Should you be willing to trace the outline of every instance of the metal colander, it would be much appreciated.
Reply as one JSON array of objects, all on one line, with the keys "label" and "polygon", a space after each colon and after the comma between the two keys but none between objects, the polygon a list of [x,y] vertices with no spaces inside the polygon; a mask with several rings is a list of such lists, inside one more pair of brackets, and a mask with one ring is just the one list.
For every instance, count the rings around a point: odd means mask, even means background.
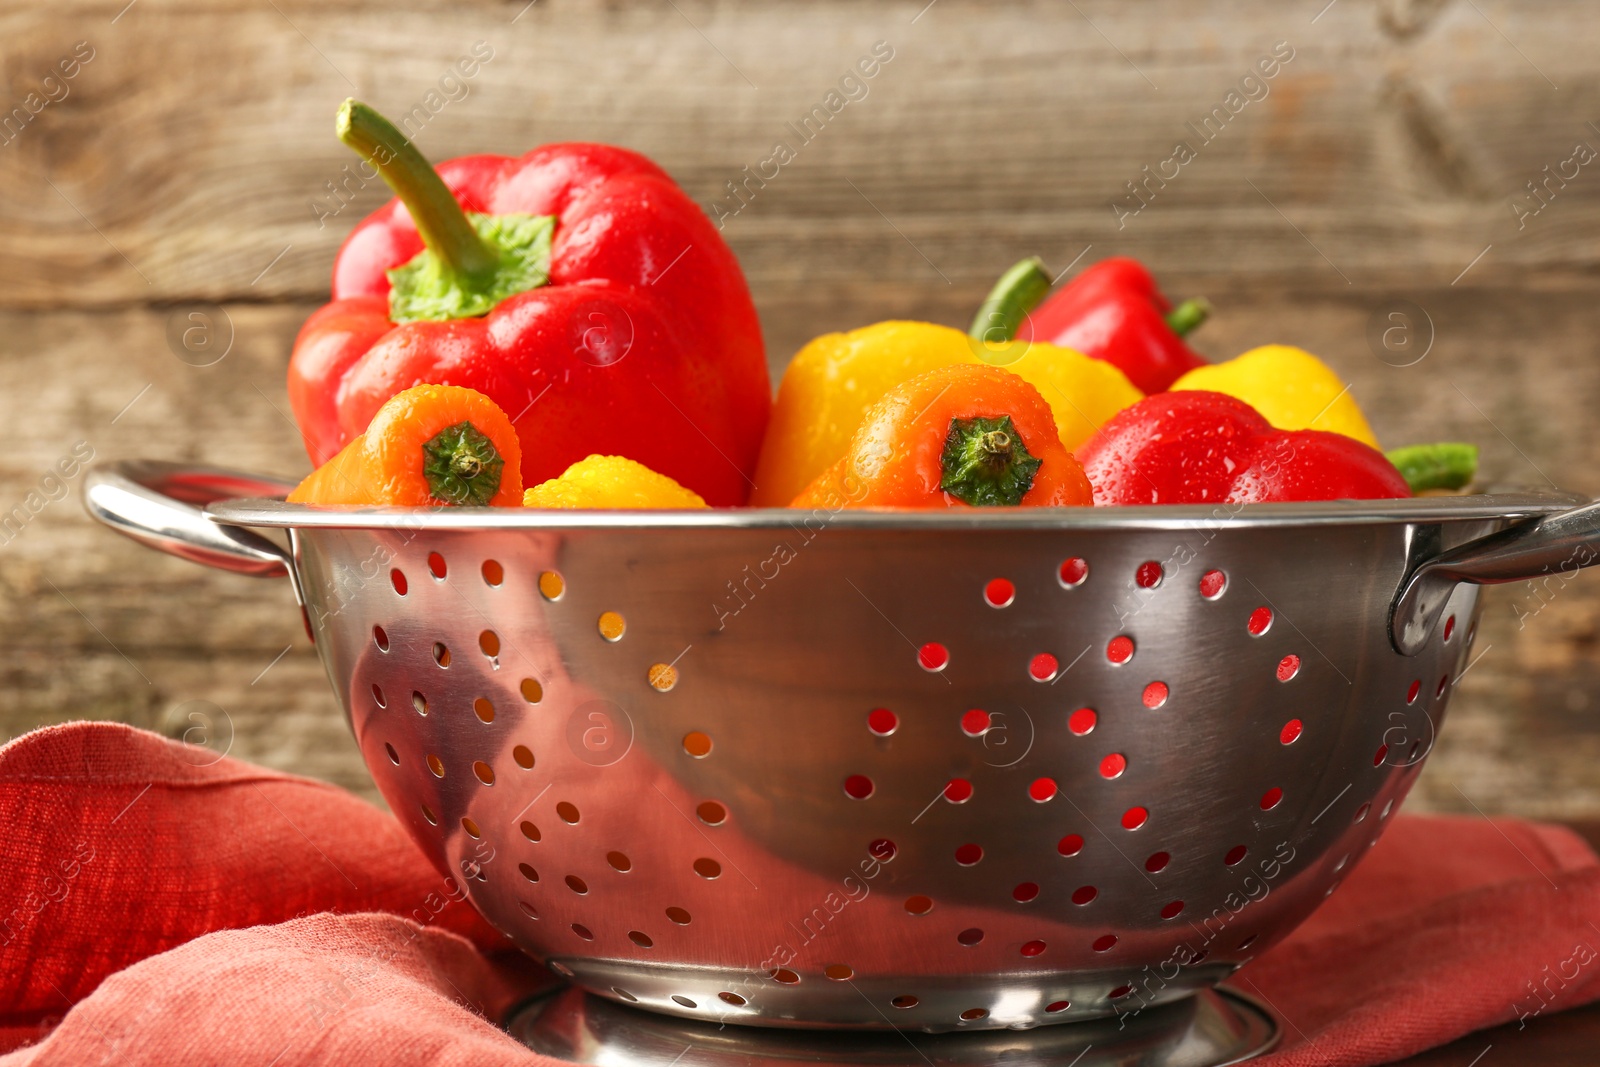
[{"label": "metal colander", "polygon": [[[638,513],[317,509],[262,499],[286,486],[225,472],[143,463],[97,469],[86,492],[95,517],[156,547],[231,570],[291,576],[322,659],[378,787],[419,845],[499,930],[562,975],[604,996],[679,1016],[779,1026],[990,1028],[1138,1013],[1216,984],[1303,921],[1376,841],[1420,770],[1474,637],[1477,585],[1592,561],[1600,517],[1575,496],[1536,494],[1282,505],[920,513],[740,511]],[[288,551],[246,528],[287,528]]]}]

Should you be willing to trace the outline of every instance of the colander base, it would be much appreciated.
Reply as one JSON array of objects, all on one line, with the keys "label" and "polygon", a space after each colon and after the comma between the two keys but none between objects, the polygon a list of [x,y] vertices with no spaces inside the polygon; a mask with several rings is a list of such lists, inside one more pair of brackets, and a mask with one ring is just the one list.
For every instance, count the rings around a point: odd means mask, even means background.
[{"label": "colander base", "polygon": [[1216,1067],[1243,1062],[1275,1047],[1281,1032],[1273,1015],[1256,1001],[1230,989],[1205,990],[1179,1001],[1146,1010],[1134,1018],[1065,1023],[1026,1030],[992,1030],[950,1033],[777,1030],[715,1024],[652,1014],[568,987],[516,1010],[505,1023],[509,1034],[532,1050],[571,1064],[655,1067],[788,1067],[800,1063],[842,1067],[988,1067],[1002,1061],[1009,1067],[1090,1067],[1137,1064],[1141,1067]]}]

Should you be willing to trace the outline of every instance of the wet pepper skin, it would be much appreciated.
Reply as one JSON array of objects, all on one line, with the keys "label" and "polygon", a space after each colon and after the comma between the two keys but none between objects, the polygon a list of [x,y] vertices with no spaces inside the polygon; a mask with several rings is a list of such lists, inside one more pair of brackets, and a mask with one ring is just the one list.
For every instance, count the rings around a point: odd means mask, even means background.
[{"label": "wet pepper skin", "polygon": [[790,504],[795,508],[890,507],[917,508],[960,508],[970,506],[940,486],[946,472],[942,463],[954,420],[1010,418],[1014,433],[1029,456],[1039,462],[1019,507],[1089,505],[1093,494],[1079,462],[1063,447],[1049,406],[1033,386],[1014,374],[989,366],[954,364],[919,375],[891,390],[868,408],[846,454],[822,474]]},{"label": "wet pepper skin", "polygon": [[361,432],[388,397],[418,383],[449,384],[478,389],[511,415],[523,448],[525,481],[536,485],[595,453],[626,456],[674,479],[718,506],[745,502],[770,407],[770,387],[758,320],[739,266],[707,217],[660,168],[634,152],[596,144],[552,144],[515,158],[480,154],[443,162],[436,170],[464,209],[475,213],[555,215],[548,284],[505,299],[484,318],[394,323],[388,318],[389,271],[411,260],[424,247],[408,212],[396,198],[367,218],[348,236],[334,264],[332,302],[308,319],[297,340],[289,374],[289,396],[312,460],[320,465]]},{"label": "wet pepper skin", "polygon": [[1151,394],[1165,390],[1183,374],[1205,363],[1165,321],[1171,303],[1162,295],[1149,272],[1133,258],[1113,257],[1093,264],[1031,312],[1016,334],[1020,340],[1048,342],[1114,364],[1142,393]]},{"label": "wet pepper skin", "polygon": [[1226,395],[1204,391],[1181,391],[1151,396],[1116,415],[1076,453],[1093,487],[1095,505],[1181,504],[1400,498],[1412,495],[1404,478],[1378,450],[1342,434],[1317,430],[1279,431],[1246,403]]}]

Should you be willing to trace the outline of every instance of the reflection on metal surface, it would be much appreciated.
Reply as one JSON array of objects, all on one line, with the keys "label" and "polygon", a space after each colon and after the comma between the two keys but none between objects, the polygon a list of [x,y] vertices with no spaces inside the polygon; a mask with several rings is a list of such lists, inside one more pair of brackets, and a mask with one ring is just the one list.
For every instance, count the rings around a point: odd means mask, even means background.
[{"label": "reflection on metal surface", "polygon": [[1276,1022],[1262,1006],[1232,991],[1205,992],[1151,1012],[1135,1026],[1123,1027],[1113,1020],[1048,1027],[1027,1031],[989,1031],[942,1035],[832,1032],[817,1030],[784,1033],[665,1019],[569,989],[528,1006],[507,1022],[507,1031],[533,1051],[568,1063],[617,1067],[783,1067],[796,1064],[819,1064],[833,1067],[1085,1067],[1213,1067],[1240,1062],[1275,1047],[1279,1034]]}]

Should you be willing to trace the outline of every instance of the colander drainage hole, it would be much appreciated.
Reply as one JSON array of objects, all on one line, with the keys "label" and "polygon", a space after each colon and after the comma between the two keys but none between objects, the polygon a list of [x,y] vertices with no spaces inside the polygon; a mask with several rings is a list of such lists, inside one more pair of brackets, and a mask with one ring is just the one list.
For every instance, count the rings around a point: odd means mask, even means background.
[{"label": "colander drainage hole", "polygon": [[1303,722],[1298,719],[1291,719],[1282,728],[1279,736],[1280,742],[1284,745],[1290,745],[1299,738],[1303,731]]},{"label": "colander drainage hole", "polygon": [[1233,847],[1224,855],[1224,863],[1228,866],[1235,866],[1244,859],[1247,854],[1247,847],[1241,844]]},{"label": "colander drainage hole", "polygon": [[440,642],[435,642],[433,646],[433,657],[437,665],[441,668],[448,668],[451,661],[451,655],[447,646]]},{"label": "colander drainage hole", "polygon": [[1159,562],[1151,560],[1139,565],[1135,573],[1135,582],[1138,587],[1144,589],[1153,589],[1160,585],[1164,576],[1163,568]]},{"label": "colander drainage hole", "polygon": [[1058,791],[1057,783],[1053,779],[1046,777],[1041,777],[1036,779],[1030,784],[1028,793],[1031,800],[1041,803],[1046,802],[1054,798]]},{"label": "colander drainage hole", "polygon": [[575,976],[573,970],[563,962],[555,961],[549,964],[551,970],[561,976],[569,979]]},{"label": "colander drainage hole", "polygon": [[495,710],[491,701],[484,697],[479,697],[474,700],[473,707],[474,713],[483,723],[488,724],[493,722],[495,715]]},{"label": "colander drainage hole", "polygon": [[1174,900],[1163,906],[1160,912],[1161,917],[1165,920],[1170,920],[1176,918],[1184,909],[1184,901],[1180,900]]},{"label": "colander drainage hole", "polygon": [[798,984],[801,980],[799,975],[795,971],[785,968],[778,968],[769,972],[769,977],[773,980],[781,984],[791,985]]},{"label": "colander drainage hole", "polygon": [[403,597],[407,594],[408,588],[408,582],[403,572],[397,568],[391,570],[390,576],[392,585],[397,594]]},{"label": "colander drainage hole", "polygon": [[892,1006],[899,1009],[907,1009],[915,1007],[920,1003],[920,999],[914,995],[898,995],[890,1001]]},{"label": "colander drainage hole", "polygon": [[1292,653],[1284,656],[1279,662],[1276,668],[1276,677],[1281,682],[1287,682],[1293,679],[1299,672],[1301,665],[1301,661],[1298,655]]},{"label": "colander drainage hole", "polygon": [[983,858],[984,852],[981,846],[975,843],[969,843],[959,846],[955,851],[955,861],[962,866],[974,866]]},{"label": "colander drainage hole", "polygon": [[1145,862],[1145,869],[1151,873],[1159,873],[1167,867],[1170,861],[1170,854],[1165,851],[1158,851],[1149,856]]},{"label": "colander drainage hole", "polygon": [[1135,651],[1134,640],[1126,635],[1117,635],[1108,642],[1106,653],[1108,661],[1114,664],[1124,664],[1130,661]]},{"label": "colander drainage hole", "polygon": [[581,878],[575,875],[567,875],[564,880],[567,886],[575,893],[581,895],[586,895],[588,892],[588,887],[585,881]]},{"label": "colander drainage hole", "polygon": [[521,862],[518,866],[519,871],[529,883],[539,883],[539,875],[535,868],[525,862]]},{"label": "colander drainage hole", "polygon": [[870,798],[876,789],[870,777],[863,775],[857,774],[848,776],[844,781],[843,789],[846,795],[853,799],[862,800]]},{"label": "colander drainage hole", "polygon": [[698,759],[704,758],[710,754],[713,747],[711,736],[699,731],[691,731],[685,735],[682,742],[685,752],[692,757]]},{"label": "colander drainage hole", "polygon": [[665,909],[665,913],[669,920],[677,925],[689,925],[691,921],[691,916],[689,912],[683,908],[674,906]]},{"label": "colander drainage hole", "polygon": [[512,754],[515,763],[523,769],[528,770],[534,769],[535,761],[534,755],[527,746],[519,744],[513,748]]},{"label": "colander drainage hole", "polygon": [[594,940],[594,934],[585,926],[574,922],[571,926],[572,931],[583,940],[590,941]]},{"label": "colander drainage hole", "polygon": [[1068,728],[1074,735],[1084,736],[1092,732],[1096,725],[1098,718],[1097,713],[1093,708],[1083,707],[1073,711],[1068,720]]},{"label": "colander drainage hole", "polygon": [[708,880],[713,880],[719,878],[722,872],[720,863],[708,857],[700,857],[693,862],[693,870],[700,876]]},{"label": "colander drainage hole", "polygon": [[824,969],[824,975],[829,979],[835,981],[848,981],[853,978],[855,973],[851,966],[844,964],[829,964]]},{"label": "colander drainage hole", "polygon": [[973,1021],[980,1020],[987,1017],[989,1013],[987,1009],[979,1008],[972,1008],[964,1011],[960,1014],[960,1018],[965,1021]]},{"label": "colander drainage hole", "polygon": [[1066,1000],[1055,1001],[1047,1005],[1045,1009],[1047,1013],[1054,1014],[1064,1011],[1071,1007],[1071,1002]]},{"label": "colander drainage hole", "polygon": [[1003,578],[993,578],[984,586],[984,600],[993,608],[1004,608],[1013,603],[1015,598],[1015,586],[1010,580]]},{"label": "colander drainage hole", "polygon": [[601,636],[608,642],[617,642],[623,637],[626,629],[626,621],[622,615],[614,611],[606,611],[601,614],[597,621],[597,628]]},{"label": "colander drainage hole", "polygon": [[611,851],[606,854],[607,861],[616,871],[624,873],[629,872],[632,867],[631,859],[624,853],[620,851]]},{"label": "colander drainage hole", "polygon": [[500,650],[500,641],[497,634],[491,630],[485,630],[480,633],[479,638],[480,651],[488,658],[492,660],[498,657]]},{"label": "colander drainage hole", "polygon": [[933,902],[931,898],[921,894],[908,897],[904,903],[905,910],[911,915],[920,916],[928,914],[933,908]]},{"label": "colander drainage hole", "polygon": [[971,928],[960,931],[957,936],[958,943],[967,947],[973,947],[981,943],[984,938],[985,934],[983,930],[979,928]]},{"label": "colander drainage hole", "polygon": [[534,906],[519,899],[517,901],[519,908],[528,918],[536,920],[540,918],[538,911]]},{"label": "colander drainage hole", "polygon": [[1091,885],[1085,885],[1074,890],[1070,898],[1075,905],[1086,906],[1095,900],[1098,894],[1097,888]]},{"label": "colander drainage hole", "polygon": [[646,934],[640,931],[630,931],[628,935],[629,939],[638,947],[647,949],[653,947],[653,940]]},{"label": "colander drainage hole", "polygon": [[1105,756],[1100,762],[1099,771],[1102,777],[1108,780],[1113,780],[1121,776],[1127,768],[1127,758],[1121,754],[1113,752]]},{"label": "colander drainage hole", "polygon": [[651,665],[647,672],[647,682],[658,692],[668,692],[676,686],[679,678],[679,673],[676,667],[670,664],[656,663]]},{"label": "colander drainage hole", "polygon": [[1283,790],[1278,787],[1272,787],[1261,796],[1259,803],[1259,807],[1264,811],[1273,809],[1279,804],[1283,796]]},{"label": "colander drainage hole", "polygon": [[536,583],[541,595],[547,600],[553,602],[560,600],[564,592],[565,586],[564,579],[559,573],[552,571],[545,571],[540,573]]},{"label": "colander drainage hole", "polygon": [[699,804],[696,809],[698,817],[707,825],[719,826],[726,822],[728,815],[726,807],[716,800],[707,800]]},{"label": "colander drainage hole", "polygon": [[899,723],[898,717],[892,710],[885,708],[876,708],[869,712],[867,723],[869,731],[875,735],[882,737],[890,736],[897,730]]},{"label": "colander drainage hole", "polygon": [[1415,703],[1420,693],[1421,687],[1421,683],[1420,679],[1415,679],[1410,685],[1406,699],[1408,704]]},{"label": "colander drainage hole", "polygon": [[987,711],[980,709],[970,709],[961,716],[960,725],[962,732],[970,737],[980,737],[990,729],[993,720]]},{"label": "colander drainage hole", "polygon": [[1355,813],[1352,819],[1352,824],[1358,824],[1364,821],[1370,811],[1371,806],[1370,802],[1361,804]]},{"label": "colander drainage hole", "polygon": [[1388,753],[1388,746],[1385,744],[1381,744],[1375,753],[1373,759],[1373,766],[1377,767],[1382,765]]},{"label": "colander drainage hole", "polygon": [[1078,834],[1067,834],[1058,841],[1057,848],[1058,853],[1065,857],[1075,856],[1081,852],[1085,843],[1083,837]]},{"label": "colander drainage hole", "polygon": [[577,824],[580,820],[580,813],[577,807],[569,801],[562,801],[556,804],[556,812],[563,821],[569,824]]},{"label": "colander drainage hole", "polygon": [[960,804],[970,800],[974,792],[973,786],[969,780],[962,778],[957,778],[949,781],[943,791],[944,798],[951,803]]},{"label": "colander drainage hole", "polygon": [[1446,643],[1451,639],[1455,626],[1456,619],[1454,615],[1450,615],[1446,620],[1443,631],[1443,639]]},{"label": "colander drainage hole", "polygon": [[537,704],[542,700],[543,694],[542,686],[536,679],[526,678],[521,681],[519,686],[520,692],[526,702],[530,704]]},{"label": "colander drainage hole", "polygon": [[1148,810],[1141,806],[1135,806],[1126,810],[1121,817],[1121,825],[1127,830],[1136,830],[1145,824],[1148,818]]},{"label": "colander drainage hole", "polygon": [[426,716],[428,713],[428,703],[425,697],[418,691],[413,691],[411,698],[413,708],[419,715]]},{"label": "colander drainage hole", "polygon": [[1133,990],[1132,984],[1124,984],[1110,990],[1107,995],[1108,999],[1120,999],[1130,994]]},{"label": "colander drainage hole", "polygon": [[1041,940],[1031,940],[1022,945],[1020,951],[1022,956],[1031,958],[1043,954],[1047,947],[1046,943]]},{"label": "colander drainage hole", "polygon": [[1029,664],[1029,674],[1032,679],[1039,682],[1049,682],[1055,678],[1059,669],[1059,662],[1055,656],[1046,652],[1042,652],[1033,656]]},{"label": "colander drainage hole", "polygon": [[519,829],[528,841],[536,843],[542,840],[542,835],[538,827],[530,821],[524,820],[520,823]]},{"label": "colander drainage hole", "polygon": [[485,762],[480,760],[473,763],[473,770],[475,775],[481,783],[487,786],[493,786],[495,779],[495,775],[491,766]]},{"label": "colander drainage hole", "polygon": [[1078,557],[1073,557],[1063,561],[1058,570],[1058,579],[1061,585],[1066,588],[1074,588],[1082,584],[1088,577],[1089,567],[1085,559]]},{"label": "colander drainage hole", "polygon": [[1200,595],[1206,600],[1216,600],[1221,597],[1227,586],[1227,578],[1225,572],[1214,569],[1206,572],[1201,576],[1198,584]]},{"label": "colander drainage hole", "polygon": [[1113,934],[1105,934],[1098,938],[1092,943],[1092,947],[1095,952],[1107,952],[1119,942],[1117,936]]},{"label": "colander drainage hole", "polygon": [[926,672],[941,672],[948,665],[950,658],[949,652],[945,646],[937,642],[928,642],[921,646],[918,652],[918,663]]},{"label": "colander drainage hole", "polygon": [[437,818],[431,810],[426,804],[420,805],[421,811],[426,821],[431,825],[437,826],[438,822]]},{"label": "colander drainage hole", "polygon": [[1012,892],[1013,899],[1020,903],[1027,903],[1036,899],[1039,894],[1039,887],[1036,883],[1024,882],[1015,886]]},{"label": "colander drainage hole", "polygon": [[380,686],[376,683],[372,683],[371,690],[374,700],[379,708],[384,708],[387,706],[384,694]]},{"label": "colander drainage hole", "polygon": [[481,574],[486,584],[492,587],[499,587],[504,581],[504,569],[498,561],[488,558],[481,566]]},{"label": "colander drainage hole", "polygon": [[1252,611],[1247,621],[1247,631],[1253,636],[1260,637],[1269,631],[1274,619],[1274,614],[1271,608],[1266,606],[1259,606]]},{"label": "colander drainage hole", "polygon": [[676,1003],[686,1008],[695,1009],[697,1006],[696,1002],[689,998],[682,995],[672,995],[671,999]]},{"label": "colander drainage hole", "polygon": [[399,766],[400,760],[397,752],[391,743],[386,742],[384,747],[389,758],[395,766]]},{"label": "colander drainage hole", "polygon": [[638,999],[634,994],[622,988],[613,986],[611,990],[613,993],[623,1000],[630,1003],[636,1003]]},{"label": "colander drainage hole", "polygon": [[376,624],[373,628],[373,636],[376,647],[383,652],[388,652],[390,648],[390,643],[389,638],[384,628]]},{"label": "colander drainage hole", "polygon": [[443,581],[447,574],[446,562],[441,554],[437,552],[430,552],[427,558],[428,567],[434,578]]},{"label": "colander drainage hole", "polygon": [[1169,688],[1164,681],[1152,681],[1145,686],[1142,695],[1142,702],[1145,707],[1153,710],[1158,709],[1166,703],[1169,696]]},{"label": "colander drainage hole", "polygon": [[1449,681],[1449,675],[1445,674],[1440,680],[1436,689],[1436,699],[1442,696],[1448,687]]},{"label": "colander drainage hole", "polygon": [[723,991],[718,993],[718,998],[728,1004],[736,1007],[745,1005],[748,1001],[743,997],[730,991]]},{"label": "colander drainage hole", "polygon": [[1257,939],[1259,935],[1253,934],[1244,938],[1236,947],[1236,951],[1243,951],[1249,948]]},{"label": "colander drainage hole", "polygon": [[481,839],[482,835],[481,830],[477,823],[469,817],[464,816],[461,820],[461,824],[465,832],[474,839]]},{"label": "colander drainage hole", "polygon": [[426,762],[431,772],[437,777],[442,779],[445,775],[445,769],[441,759],[435,754],[430,753],[426,757]]}]

